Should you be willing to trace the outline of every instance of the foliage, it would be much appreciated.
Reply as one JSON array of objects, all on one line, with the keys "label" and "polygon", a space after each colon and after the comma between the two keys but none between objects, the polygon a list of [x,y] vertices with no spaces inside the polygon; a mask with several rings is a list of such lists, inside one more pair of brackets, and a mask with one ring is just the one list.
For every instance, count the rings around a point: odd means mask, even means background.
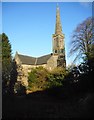
[{"label": "foliage", "polygon": [[[0,34],[0,63],[1,63],[1,60],[2,60],[2,35]],[[0,66],[1,69],[1,66]],[[0,64],[1,65],[1,64]]]},{"label": "foliage", "polygon": [[47,80],[48,82],[47,87],[50,88],[61,86],[63,85],[63,81],[68,72],[64,69],[66,68],[57,67],[59,68],[56,68],[47,75]]},{"label": "foliage", "polygon": [[[75,72],[73,71],[74,69],[73,67],[72,70],[67,77],[67,79],[70,79],[70,81],[68,81],[66,86],[67,88],[69,84],[72,83],[70,86],[72,86],[71,89],[74,90],[83,91],[83,90],[87,91],[88,90],[92,90],[94,86],[93,83],[93,79],[91,78],[94,73],[94,18],[88,17],[90,18],[88,18],[80,24],[78,25],[73,34],[72,38],[70,54],[71,55],[75,54],[76,56],[74,61],[80,58],[84,59],[83,60],[83,64],[82,62],[78,67],[75,67]],[[76,83],[75,81],[76,78]],[[79,72],[76,72],[77,71]]]},{"label": "foliage", "polygon": [[69,72],[65,78],[63,83],[63,87],[65,90],[66,91],[62,91],[68,95],[66,96],[74,97],[74,95],[85,93],[90,92],[94,92],[94,90],[93,77],[92,77],[94,74],[94,62],[92,65],[91,63],[91,68],[93,69],[89,70],[90,69],[87,63],[85,62],[83,63],[82,63],[79,65],[72,68],[70,72]]},{"label": "foliage", "polygon": [[3,92],[7,92],[8,87],[9,85],[11,73],[11,68],[12,58],[11,53],[12,49],[11,51],[11,45],[7,36],[5,33],[2,33],[2,78],[3,88]]},{"label": "foliage", "polygon": [[67,76],[67,70],[66,72],[65,68],[59,68],[61,67],[56,68],[52,71],[48,71],[44,68],[42,67],[38,67],[36,68],[32,68],[31,72],[29,74],[28,81],[29,85],[28,88],[33,91],[46,89],[49,88],[60,86],[62,86],[63,80],[65,76],[66,74]]},{"label": "foliage", "polygon": [[93,71],[94,71],[94,45],[93,43],[89,57],[89,59],[85,59],[87,60],[85,62],[88,67],[90,72]]},{"label": "foliage", "polygon": [[17,66],[15,60],[13,58],[12,62],[11,75],[9,87],[9,92],[10,94],[14,94],[14,88],[15,84],[17,81],[17,77],[18,73],[17,70]]},{"label": "foliage", "polygon": [[25,95],[26,93],[26,87],[21,84],[20,82],[16,82],[14,86],[14,90],[15,94],[20,95]]},{"label": "foliage", "polygon": [[85,60],[89,60],[89,58],[91,58],[93,53],[94,56],[94,50],[93,52],[94,48],[93,50],[94,46],[94,23],[93,25],[94,19],[90,17],[88,18],[80,24],[78,25],[73,34],[72,39],[70,53],[70,55],[76,54],[75,60],[74,61],[78,59],[83,58]]},{"label": "foliage", "polygon": [[2,80],[1,76],[2,70],[2,35],[0,33],[0,77]]},{"label": "foliage", "polygon": [[29,86],[28,84],[28,89],[33,90],[31,91],[42,90],[46,88],[46,84],[47,80],[46,82],[46,76],[48,73],[48,72],[45,68],[41,67],[36,67],[38,68],[32,68],[30,74],[29,72],[28,82]]}]

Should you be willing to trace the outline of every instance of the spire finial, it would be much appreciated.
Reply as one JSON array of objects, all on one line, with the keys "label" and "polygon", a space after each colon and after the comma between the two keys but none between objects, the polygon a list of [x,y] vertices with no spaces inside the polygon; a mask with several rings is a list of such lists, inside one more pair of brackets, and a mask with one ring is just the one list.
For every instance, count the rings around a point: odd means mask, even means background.
[{"label": "spire finial", "polygon": [[56,16],[56,23],[55,34],[61,34],[62,33],[62,29],[60,19],[60,12],[59,7],[57,2]]},{"label": "spire finial", "polygon": [[56,9],[59,9],[59,4],[57,2],[57,6]]}]

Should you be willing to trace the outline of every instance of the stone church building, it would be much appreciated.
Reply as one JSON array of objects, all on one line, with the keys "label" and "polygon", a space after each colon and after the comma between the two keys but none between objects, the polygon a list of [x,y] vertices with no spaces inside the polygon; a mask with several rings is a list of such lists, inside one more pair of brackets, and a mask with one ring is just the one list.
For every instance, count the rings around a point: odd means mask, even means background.
[{"label": "stone church building", "polygon": [[52,53],[39,57],[34,57],[18,54],[20,53],[16,52],[15,58],[14,58],[16,62],[17,66],[18,76],[17,81],[20,81],[23,85],[28,86],[28,72],[32,71],[31,70],[31,68],[33,68],[41,66],[49,70],[53,70],[55,68],[59,66],[66,67],[65,52],[64,38],[64,34],[62,32],[62,28],[60,18],[60,11],[58,6],[57,5],[56,12],[56,21],[55,30],[55,34],[52,35]]}]

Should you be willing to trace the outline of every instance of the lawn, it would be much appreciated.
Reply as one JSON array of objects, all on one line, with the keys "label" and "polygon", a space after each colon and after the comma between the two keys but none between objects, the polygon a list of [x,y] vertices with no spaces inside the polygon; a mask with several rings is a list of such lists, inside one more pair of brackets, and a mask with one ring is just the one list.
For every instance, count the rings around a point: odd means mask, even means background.
[{"label": "lawn", "polygon": [[65,98],[62,93],[62,96],[56,93],[56,95],[51,93],[52,92],[44,91],[39,91],[26,95],[20,96],[16,96],[3,98],[3,118],[8,119],[12,118],[14,120],[16,118],[22,118],[20,119],[27,118],[89,118],[94,117],[93,113],[94,109],[94,102],[93,104],[94,98],[94,93],[84,93],[74,96],[75,97]]}]

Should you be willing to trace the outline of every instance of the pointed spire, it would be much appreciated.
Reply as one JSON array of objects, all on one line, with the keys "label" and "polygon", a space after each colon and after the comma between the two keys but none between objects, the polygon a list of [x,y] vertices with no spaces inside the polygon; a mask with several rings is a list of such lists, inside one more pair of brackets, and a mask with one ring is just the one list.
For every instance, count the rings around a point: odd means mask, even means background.
[{"label": "pointed spire", "polygon": [[56,23],[55,30],[55,34],[62,34],[62,28],[60,20],[60,12],[58,4],[57,3],[56,14]]}]

